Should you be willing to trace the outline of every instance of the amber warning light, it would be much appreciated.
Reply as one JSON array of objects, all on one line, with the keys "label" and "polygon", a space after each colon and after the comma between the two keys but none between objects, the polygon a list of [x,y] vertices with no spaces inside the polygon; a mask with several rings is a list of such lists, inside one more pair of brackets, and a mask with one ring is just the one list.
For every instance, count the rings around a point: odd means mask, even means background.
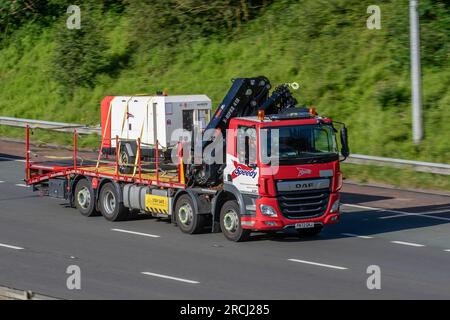
[{"label": "amber warning light", "polygon": [[264,110],[260,110],[259,112],[258,110],[258,120],[263,121],[264,121],[265,115],[265,114]]}]

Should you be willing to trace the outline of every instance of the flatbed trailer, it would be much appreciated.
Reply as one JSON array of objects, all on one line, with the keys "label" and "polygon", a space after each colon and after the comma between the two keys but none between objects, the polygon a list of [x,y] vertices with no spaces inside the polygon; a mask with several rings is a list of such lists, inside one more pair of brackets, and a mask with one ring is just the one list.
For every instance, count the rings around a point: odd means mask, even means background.
[{"label": "flatbed trailer", "polygon": [[[65,177],[72,175],[80,175],[93,178],[104,179],[111,179],[114,181],[138,184],[161,187],[172,188],[186,188],[184,180],[179,173],[183,171],[179,169],[176,175],[171,175],[167,174],[161,175],[159,172],[159,156],[156,157],[156,166],[155,173],[143,173],[140,161],[136,168],[136,172],[128,174],[119,172],[119,162],[116,155],[114,162],[111,162],[107,165],[101,164],[100,155],[96,164],[84,165],[79,162],[77,155],[77,133],[75,128],[73,139],[73,159],[72,163],[44,162],[34,162],[30,160],[30,129],[27,125],[26,130],[26,179],[27,184],[32,185],[38,184],[54,178]],[[182,158],[182,152],[178,155]],[[117,141],[121,140],[117,136]],[[139,141],[138,146],[140,147]]]},{"label": "flatbed trailer", "polygon": [[[210,197],[217,193],[218,189],[189,188],[184,180],[183,147],[180,141],[178,145],[178,156],[180,160],[175,171],[168,172],[160,167],[160,157],[156,148],[156,156],[153,170],[144,169],[140,157],[133,166],[135,169],[133,173],[121,173],[117,152],[112,161],[102,161],[100,157],[105,156],[100,149],[97,161],[91,159],[88,165],[83,164],[86,160],[78,158],[77,141],[77,132],[75,128],[73,135],[73,155],[70,162],[65,156],[63,161],[32,161],[30,157],[31,152],[30,133],[31,128],[26,126],[25,161],[26,184],[32,186],[34,191],[40,191],[42,195],[69,200],[71,207],[77,207],[84,216],[96,216],[101,212],[106,219],[112,221],[119,221],[128,219],[135,210],[161,218],[172,218],[173,202],[183,195],[190,195],[192,207],[198,213],[205,214],[205,210],[199,201],[197,195]],[[103,186],[109,183],[114,184],[116,193],[114,201],[117,205],[117,211],[110,206],[111,216],[101,210],[99,200]],[[129,190],[133,187],[147,188],[145,196],[139,201],[142,205],[132,208],[132,203],[125,200],[124,189]],[[88,182],[85,187],[89,190],[89,197],[84,196],[85,202],[88,197],[90,203],[84,208],[80,206],[80,200],[77,194],[77,187],[82,179]],[[219,227],[213,223],[207,224],[207,219],[200,219],[203,223],[196,223],[195,227],[184,231],[188,233],[196,233],[207,230],[218,231]],[[161,204],[157,202],[161,199],[161,193],[168,199]],[[139,137],[136,142],[139,155],[141,145]],[[155,195],[151,197],[146,193],[150,190],[154,190]],[[116,135],[116,144],[120,145],[121,139]],[[176,224],[176,220],[172,219],[172,223]]]}]

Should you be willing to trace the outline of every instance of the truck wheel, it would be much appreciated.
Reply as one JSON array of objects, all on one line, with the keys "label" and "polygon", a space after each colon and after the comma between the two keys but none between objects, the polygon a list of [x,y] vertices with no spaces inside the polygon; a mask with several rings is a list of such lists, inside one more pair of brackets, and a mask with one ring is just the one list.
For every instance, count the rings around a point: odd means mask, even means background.
[{"label": "truck wheel", "polygon": [[124,203],[119,202],[119,195],[115,187],[112,183],[106,183],[102,188],[100,194],[100,208],[101,212],[105,219],[112,221],[118,221],[125,220],[129,215],[129,210],[122,204]]},{"label": "truck wheel", "polygon": [[312,237],[317,235],[322,231],[323,227],[324,226],[320,226],[309,229],[301,229],[297,230],[298,235],[302,237]]},{"label": "truck wheel", "polygon": [[220,217],[220,223],[222,231],[227,239],[237,242],[246,241],[249,237],[251,233],[251,230],[243,229],[241,225],[241,220],[240,209],[237,201],[232,200],[226,202],[223,206],[221,210]]},{"label": "truck wheel", "polygon": [[205,224],[205,216],[196,213],[194,205],[190,196],[186,194],[179,197],[176,203],[175,210],[176,217],[176,221],[180,229],[183,233],[192,234],[200,233],[203,229]]},{"label": "truck wheel", "polygon": [[95,208],[95,195],[91,185],[88,180],[83,178],[76,184],[74,196],[74,201],[76,207],[82,215],[87,217],[98,216],[99,212]]},{"label": "truck wheel", "polygon": [[126,145],[122,145],[121,148],[119,156],[119,172],[123,174],[129,174],[133,173],[134,169],[133,165],[134,167],[136,157],[135,156],[131,156],[128,152],[128,147],[127,149]]}]

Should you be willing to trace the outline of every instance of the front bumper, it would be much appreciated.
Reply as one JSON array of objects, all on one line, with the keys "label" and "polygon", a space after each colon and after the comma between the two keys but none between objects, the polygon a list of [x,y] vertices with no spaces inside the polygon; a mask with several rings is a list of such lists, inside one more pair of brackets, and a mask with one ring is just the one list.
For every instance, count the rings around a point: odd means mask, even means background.
[{"label": "front bumper", "polygon": [[[289,219],[282,215],[276,198],[261,198],[256,201],[256,214],[252,216],[243,216],[241,219],[242,228],[257,231],[264,231],[281,230],[295,227],[296,223],[312,222],[318,226],[338,223],[340,219],[340,209],[335,212],[331,212],[332,207],[335,202],[339,200],[339,193],[331,193],[327,208],[324,214],[318,217],[297,219]],[[277,217],[271,217],[263,215],[260,210],[260,204],[268,205],[274,208],[277,213]]]}]

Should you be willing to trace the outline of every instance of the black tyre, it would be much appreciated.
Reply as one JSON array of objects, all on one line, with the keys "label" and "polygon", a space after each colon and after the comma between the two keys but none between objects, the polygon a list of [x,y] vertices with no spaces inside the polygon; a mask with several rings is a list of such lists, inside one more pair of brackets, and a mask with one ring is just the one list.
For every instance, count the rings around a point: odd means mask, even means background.
[{"label": "black tyre", "polygon": [[323,227],[324,226],[318,226],[313,228],[307,229],[298,229],[297,232],[299,236],[304,237],[310,237],[317,236],[322,231]]},{"label": "black tyre", "polygon": [[226,202],[223,206],[221,210],[220,217],[220,223],[221,229],[226,238],[232,241],[238,242],[245,241],[250,237],[251,231],[247,229],[243,229],[241,225],[241,218],[240,209],[237,201],[232,200]]},{"label": "black tyre", "polygon": [[121,221],[127,219],[129,216],[129,209],[124,206],[119,200],[120,198],[118,192],[115,187],[113,183],[108,183],[103,186],[101,190],[99,199],[100,203],[100,208],[101,212],[105,219],[112,221]]},{"label": "black tyre", "polygon": [[200,232],[204,230],[205,225],[206,217],[195,212],[195,208],[192,200],[190,196],[185,194],[178,198],[175,208],[176,220],[178,226],[183,233],[191,234],[195,234]]},{"label": "black tyre", "polygon": [[136,157],[130,154],[126,145],[121,145],[119,157],[119,172],[123,174],[129,174],[133,173],[134,169],[134,167],[133,167],[135,163]]},{"label": "black tyre", "polygon": [[101,215],[99,213],[95,208],[95,195],[90,182],[86,179],[82,178],[84,179],[79,180],[75,187],[74,198],[74,202],[76,207],[82,215],[88,217],[97,216]]}]

